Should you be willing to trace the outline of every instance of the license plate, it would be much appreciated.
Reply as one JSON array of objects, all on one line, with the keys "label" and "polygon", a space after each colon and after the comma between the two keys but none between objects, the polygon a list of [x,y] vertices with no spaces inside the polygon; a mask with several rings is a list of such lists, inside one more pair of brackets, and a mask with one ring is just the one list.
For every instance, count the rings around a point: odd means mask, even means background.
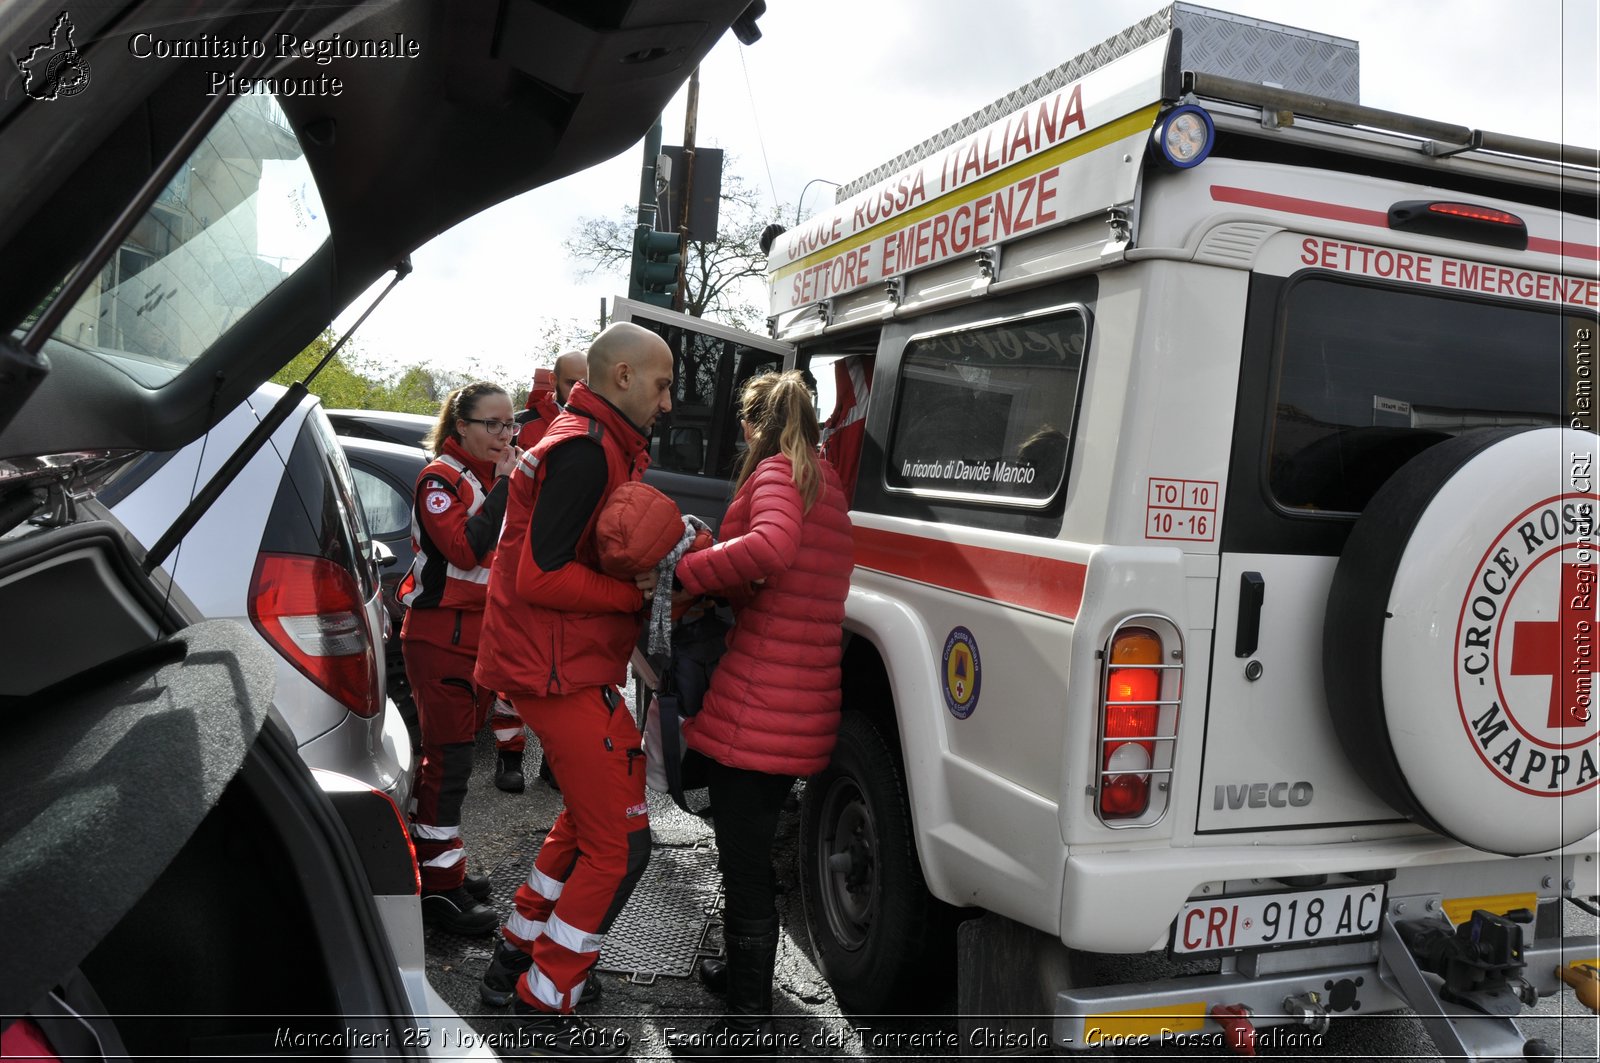
[{"label": "license plate", "polygon": [[1379,884],[1198,900],[1187,902],[1175,921],[1171,950],[1175,954],[1190,954],[1363,938],[1376,935],[1385,906],[1385,889]]}]

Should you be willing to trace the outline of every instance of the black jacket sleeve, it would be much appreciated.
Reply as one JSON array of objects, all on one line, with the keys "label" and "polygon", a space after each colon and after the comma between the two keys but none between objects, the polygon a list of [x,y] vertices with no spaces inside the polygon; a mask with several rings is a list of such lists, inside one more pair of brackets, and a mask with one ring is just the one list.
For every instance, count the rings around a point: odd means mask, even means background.
[{"label": "black jacket sleeve", "polygon": [[528,540],[532,558],[542,571],[552,572],[575,559],[578,541],[600,502],[607,480],[606,459],[600,444],[587,438],[574,438],[554,447],[545,456],[546,471],[530,519]]},{"label": "black jacket sleeve", "polygon": [[480,560],[497,544],[502,529],[508,493],[509,476],[498,478],[487,494],[477,513],[466,521],[465,532],[469,546]]}]

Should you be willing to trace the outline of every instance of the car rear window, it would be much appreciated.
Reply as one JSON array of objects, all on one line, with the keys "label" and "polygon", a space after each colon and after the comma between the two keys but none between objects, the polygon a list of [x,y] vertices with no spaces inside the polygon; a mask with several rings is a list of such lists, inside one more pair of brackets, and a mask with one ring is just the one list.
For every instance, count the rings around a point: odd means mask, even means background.
[{"label": "car rear window", "polygon": [[886,482],[891,490],[1029,506],[1048,504],[1063,483],[1075,417],[1087,330],[1086,315],[1073,306],[1001,323],[945,331],[911,338],[902,357],[893,422],[887,450]]},{"label": "car rear window", "polygon": [[320,247],[330,234],[329,225],[303,150],[281,109],[270,95],[244,95],[235,101],[100,270],[54,333],[54,338],[81,347],[110,351],[176,368],[188,365]]},{"label": "car rear window", "polygon": [[260,548],[264,551],[322,556],[349,570],[358,582],[364,599],[370,599],[377,589],[377,578],[371,560],[371,541],[349,466],[320,408],[314,408],[302,427],[287,461],[288,475],[280,486]]},{"label": "car rear window", "polygon": [[1568,333],[1582,324],[1555,311],[1312,276],[1291,284],[1285,296],[1274,374],[1274,400],[1267,473],[1272,498],[1282,507],[1306,511],[1360,512],[1381,484],[1411,457],[1445,438],[1478,428],[1566,424],[1569,388],[1564,382]]}]

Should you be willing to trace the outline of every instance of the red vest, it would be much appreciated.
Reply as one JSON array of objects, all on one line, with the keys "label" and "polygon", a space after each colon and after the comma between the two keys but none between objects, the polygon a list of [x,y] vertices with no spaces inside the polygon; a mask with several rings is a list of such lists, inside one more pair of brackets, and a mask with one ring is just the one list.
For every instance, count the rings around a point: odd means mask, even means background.
[{"label": "red vest", "polygon": [[539,443],[561,411],[561,406],[548,394],[530,393],[528,404],[525,410],[532,415],[523,422],[517,437],[517,445],[526,450],[530,450]]},{"label": "red vest", "polygon": [[[456,566],[441,550],[420,517],[425,506],[439,520],[462,525],[481,508],[488,491],[462,460],[450,452],[448,442],[445,452],[425,466],[419,475],[411,522],[411,536],[414,555],[413,564],[396,592],[399,600],[409,607],[481,611],[485,606],[487,586],[495,551],[493,547],[470,568]],[[437,486],[423,488],[430,479],[450,484],[454,497],[447,499]]]},{"label": "red vest", "polygon": [[574,562],[601,572],[594,532],[597,519],[612,491],[623,483],[640,479],[649,463],[646,439],[620,412],[580,383],[574,387],[565,411],[555,419],[538,445],[522,457],[511,478],[504,529],[496,553],[475,676],[478,685],[512,694],[557,695],[592,687],[624,684],[629,658],[642,630],[643,614],[618,612],[582,612],[554,609],[529,602],[516,591],[519,565],[534,564],[527,539],[531,514],[544,478],[544,459],[554,447],[578,438],[598,436],[607,462],[607,484],[579,539]]}]

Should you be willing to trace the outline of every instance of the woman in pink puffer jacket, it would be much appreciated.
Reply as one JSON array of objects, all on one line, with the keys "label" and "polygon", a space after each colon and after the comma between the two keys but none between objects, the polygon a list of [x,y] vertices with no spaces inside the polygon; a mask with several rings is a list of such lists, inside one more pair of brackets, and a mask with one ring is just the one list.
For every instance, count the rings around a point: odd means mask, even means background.
[{"label": "woman in pink puffer jacket", "polygon": [[797,371],[751,379],[740,400],[747,450],[716,547],[685,555],[676,568],[677,581],[690,593],[726,596],[737,618],[699,714],[685,728],[688,745],[712,759],[709,794],[726,899],[725,928],[728,1014],[704,1033],[681,1036],[671,1043],[675,1051],[706,1055],[771,1054],[774,1050],[770,1019],[773,969],[778,930],[771,856],[780,810],[796,779],[827,767],[839,727],[842,621],[853,563],[851,526],[846,501],[834,470],[819,458],[819,428],[812,394]]}]

